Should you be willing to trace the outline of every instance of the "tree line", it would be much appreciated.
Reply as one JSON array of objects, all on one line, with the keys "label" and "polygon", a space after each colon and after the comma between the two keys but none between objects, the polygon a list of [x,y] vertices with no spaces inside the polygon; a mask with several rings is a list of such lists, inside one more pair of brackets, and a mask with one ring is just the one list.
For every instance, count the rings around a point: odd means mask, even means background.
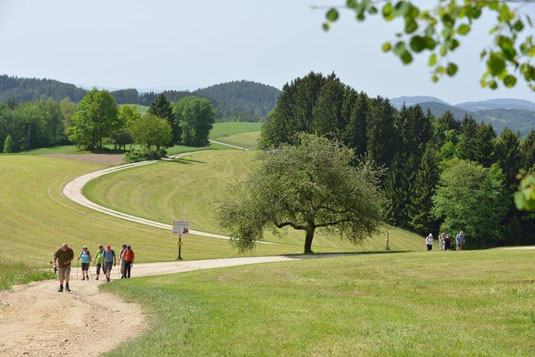
[{"label": "tree line", "polygon": [[173,103],[169,102],[163,94],[158,95],[152,103],[147,114],[141,115],[134,105],[118,105],[110,92],[93,89],[77,104],[65,98],[61,102],[49,101],[35,101],[9,105],[0,103],[0,141],[3,145],[4,152],[12,152],[62,144],[72,143],[83,149],[101,151],[105,149],[107,144],[126,149],[126,145],[141,144],[145,150],[131,154],[137,159],[160,157],[162,149],[179,144],[191,146],[204,146],[208,144],[208,136],[215,118],[215,110],[208,99],[191,96],[183,98]]},{"label": "tree line", "polygon": [[275,108],[268,116],[262,128],[261,145],[264,149],[275,149],[283,144],[294,144],[300,131],[338,140],[355,151],[354,165],[364,159],[371,159],[378,168],[387,170],[379,183],[386,199],[382,211],[389,223],[424,234],[445,230],[451,233],[462,229],[472,237],[468,242],[472,247],[484,247],[509,244],[527,244],[535,242],[535,217],[527,213],[517,211],[513,203],[513,195],[518,185],[517,174],[522,169],[529,171],[535,165],[535,130],[531,132],[523,139],[507,128],[498,137],[492,125],[478,123],[469,114],[459,121],[449,112],[437,118],[417,105],[396,110],[388,100],[380,97],[372,98],[344,84],[333,74],[326,76],[314,72],[285,85]]},{"label": "tree line", "polygon": [[[216,110],[216,121],[241,121],[256,122],[260,121],[275,107],[276,101],[280,92],[277,88],[259,83],[243,80],[223,83],[193,91],[168,90],[158,93],[153,91],[140,93],[137,89],[132,88],[109,91],[117,104],[136,104],[149,106],[160,94],[164,94],[170,102],[176,102],[183,98],[193,96],[208,98]],[[89,92],[74,85],[48,79],[24,78],[11,77],[3,74],[0,78],[0,101],[8,104],[38,100],[45,101],[52,100],[59,101],[64,98],[68,98],[76,104]]]}]

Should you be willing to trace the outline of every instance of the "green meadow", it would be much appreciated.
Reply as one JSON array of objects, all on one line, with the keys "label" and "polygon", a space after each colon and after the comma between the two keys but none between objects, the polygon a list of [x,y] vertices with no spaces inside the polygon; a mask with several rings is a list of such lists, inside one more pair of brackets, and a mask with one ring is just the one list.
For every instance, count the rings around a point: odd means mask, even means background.
[{"label": "green meadow", "polygon": [[532,356],[535,349],[533,334],[535,326],[535,251],[494,249],[481,251],[369,254],[247,266],[134,279],[104,286],[104,290],[120,294],[128,300],[142,304],[150,326],[142,336],[121,346],[106,356],[178,355],[183,356],[211,355],[298,356],[393,356]]},{"label": "green meadow", "polygon": [[[223,233],[215,217],[216,208],[229,196],[228,189],[230,183],[241,177],[255,165],[256,152],[235,151],[216,151],[204,152],[189,156],[170,162],[160,162],[153,164],[116,172],[99,178],[88,183],[84,190],[84,194],[93,201],[101,205],[133,215],[161,222],[168,223],[177,218],[188,219],[193,229],[216,233]],[[385,245],[383,234],[371,238],[358,247],[319,230],[314,240],[316,250],[324,248],[346,250],[383,250]],[[423,239],[412,233],[391,227],[385,227],[390,233],[390,247],[395,250],[418,250],[424,247]],[[290,229],[282,231],[282,237],[267,232],[266,237],[268,241],[284,244],[304,244],[304,233]]]}]

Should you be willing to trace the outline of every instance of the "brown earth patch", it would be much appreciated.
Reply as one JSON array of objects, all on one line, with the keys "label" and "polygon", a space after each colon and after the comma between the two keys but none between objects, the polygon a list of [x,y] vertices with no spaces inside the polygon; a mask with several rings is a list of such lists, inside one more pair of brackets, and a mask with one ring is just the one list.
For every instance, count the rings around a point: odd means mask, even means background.
[{"label": "brown earth patch", "polygon": [[105,165],[114,166],[126,163],[124,161],[125,154],[48,154],[45,156],[50,156],[60,158],[73,160]]}]

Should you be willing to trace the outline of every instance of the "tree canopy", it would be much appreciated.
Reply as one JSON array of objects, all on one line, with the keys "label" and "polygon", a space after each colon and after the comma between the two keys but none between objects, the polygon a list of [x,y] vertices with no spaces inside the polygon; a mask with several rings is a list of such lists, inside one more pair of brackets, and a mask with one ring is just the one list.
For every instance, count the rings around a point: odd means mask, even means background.
[{"label": "tree canopy", "polygon": [[402,28],[396,34],[396,40],[383,43],[382,48],[383,52],[392,52],[405,64],[411,63],[416,55],[428,53],[428,65],[432,70],[431,81],[436,82],[443,76],[454,76],[458,70],[458,64],[450,61],[451,54],[461,45],[462,37],[468,34],[485,12],[495,15],[495,21],[489,30],[490,42],[479,55],[486,65],[480,81],[482,87],[497,89],[500,83],[508,88],[516,86],[517,77],[522,77],[531,89],[535,91],[535,67],[531,59],[535,56],[535,43],[532,34],[528,32],[533,26],[529,8],[521,4],[533,2],[529,0],[489,1],[473,0],[425,1],[425,5],[417,6],[415,1],[393,0],[380,1],[360,0],[347,0],[345,6],[329,7],[323,27],[326,31],[339,19],[340,11],[344,8],[354,12],[358,21],[365,21],[368,16],[380,15],[385,21],[401,20]]},{"label": "tree canopy", "polygon": [[209,100],[205,98],[195,97],[186,97],[175,103],[173,110],[175,114],[176,125],[180,126],[181,134],[181,141],[184,145],[191,146],[195,146],[199,147],[208,145],[208,139],[209,133],[213,126],[215,119],[215,109]]},{"label": "tree canopy", "polygon": [[367,162],[353,167],[354,151],[336,142],[308,134],[301,134],[296,140],[296,146],[281,145],[278,149],[261,154],[259,167],[244,180],[235,184],[230,199],[219,208],[218,217],[222,226],[230,231],[233,243],[242,250],[252,249],[256,242],[262,240],[264,231],[270,229],[274,230],[287,227],[306,232],[304,249],[305,253],[311,253],[314,234],[318,228],[339,234],[353,243],[358,243],[380,230],[382,223],[380,204],[381,196],[377,186],[378,182],[378,174]]}]

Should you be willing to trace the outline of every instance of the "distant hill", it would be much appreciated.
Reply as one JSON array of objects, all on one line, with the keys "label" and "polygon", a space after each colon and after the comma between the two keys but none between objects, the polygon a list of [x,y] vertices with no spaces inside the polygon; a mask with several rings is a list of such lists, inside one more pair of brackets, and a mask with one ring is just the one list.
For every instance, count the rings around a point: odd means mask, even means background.
[{"label": "distant hill", "polygon": [[466,110],[473,111],[485,110],[494,109],[513,109],[528,110],[535,111],[535,103],[527,100],[517,99],[493,99],[489,100],[473,102],[467,102],[456,104],[455,106]]},{"label": "distant hill", "polygon": [[64,98],[69,98],[76,103],[81,100],[87,91],[72,84],[64,83],[56,80],[31,78],[21,78],[4,75],[0,75],[0,102],[5,102],[9,100],[13,100],[17,102],[39,100],[54,100],[58,101]]},{"label": "distant hill", "polygon": [[406,104],[408,106],[412,106],[420,103],[435,102],[447,105],[449,105],[449,104],[442,100],[436,97],[430,96],[401,96],[403,97],[399,97],[390,99],[391,104],[398,109],[402,107],[403,104]]},{"label": "distant hill", "polygon": [[516,109],[501,109],[479,110],[473,112],[459,108],[455,106],[447,105],[435,102],[428,102],[419,104],[424,111],[430,110],[436,116],[442,116],[446,111],[450,111],[458,120],[462,120],[465,115],[470,115],[479,122],[491,123],[498,135],[507,127],[515,132],[520,132],[522,136],[525,136],[530,130],[535,128],[535,111]]},{"label": "distant hill", "polygon": [[[174,102],[184,97],[195,95],[210,99],[216,109],[216,121],[240,121],[257,122],[262,120],[276,106],[276,102],[280,92],[277,88],[256,82],[242,80],[218,84],[193,91],[185,91],[167,90],[163,92],[170,102]],[[64,98],[69,98],[74,102],[79,102],[86,94],[87,90],[74,85],[53,80],[45,79],[11,77],[3,74],[0,78],[0,102],[11,100],[18,102],[38,100],[54,100],[58,101]],[[154,92],[140,93],[136,88],[114,90],[110,92],[119,104],[133,104],[149,106],[159,93]]]}]

